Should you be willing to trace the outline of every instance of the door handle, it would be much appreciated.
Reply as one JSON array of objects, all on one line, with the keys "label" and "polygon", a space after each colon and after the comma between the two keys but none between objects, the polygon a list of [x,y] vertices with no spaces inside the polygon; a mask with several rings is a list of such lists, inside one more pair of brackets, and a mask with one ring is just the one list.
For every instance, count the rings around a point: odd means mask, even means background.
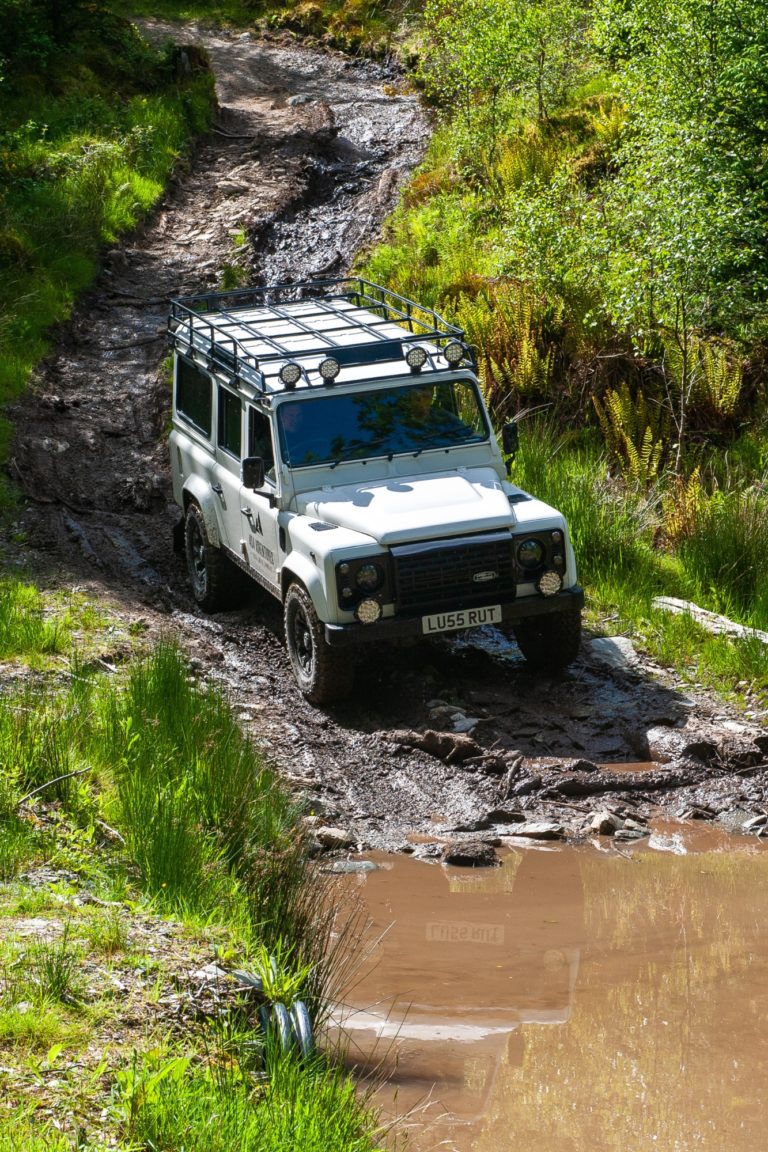
[{"label": "door handle", "polygon": [[251,520],[253,517],[253,513],[251,509],[247,507],[241,507],[241,514],[245,516],[247,519]]},{"label": "door handle", "polygon": [[222,485],[216,482],[211,482],[211,488],[213,492],[220,496],[223,496],[223,490]]}]

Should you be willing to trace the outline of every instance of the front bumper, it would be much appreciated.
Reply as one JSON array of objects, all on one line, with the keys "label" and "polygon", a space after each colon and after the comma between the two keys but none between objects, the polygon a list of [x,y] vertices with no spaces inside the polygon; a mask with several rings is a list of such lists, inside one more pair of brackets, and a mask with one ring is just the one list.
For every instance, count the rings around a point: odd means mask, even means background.
[{"label": "front bumper", "polygon": [[[349,647],[374,641],[392,641],[423,636],[422,619],[422,615],[411,617],[386,617],[373,624],[325,624],[325,640],[331,647]],[[580,610],[584,604],[584,592],[578,584],[553,596],[528,596],[502,605],[502,617],[504,623],[543,615]],[[450,635],[449,631],[440,635]]]}]

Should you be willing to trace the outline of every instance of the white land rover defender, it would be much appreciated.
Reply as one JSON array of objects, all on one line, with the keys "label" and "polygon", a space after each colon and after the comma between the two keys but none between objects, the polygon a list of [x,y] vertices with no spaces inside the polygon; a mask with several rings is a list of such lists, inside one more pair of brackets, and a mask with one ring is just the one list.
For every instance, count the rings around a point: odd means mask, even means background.
[{"label": "white land rover defender", "polygon": [[[239,581],[238,568],[283,602],[287,649],[299,688],[310,702],[321,704],[341,698],[351,690],[357,646],[444,633],[486,624],[511,625],[524,656],[535,667],[550,672],[571,663],[579,648],[583,600],[566,523],[556,510],[512,485],[480,392],[473,353],[462,332],[431,311],[365,280],[347,278],[209,294],[173,300],[169,323],[175,355],[171,464],[175,499],[183,510],[183,543],[196,602],[208,612],[228,606]],[[513,424],[502,429],[505,454],[514,453],[517,429]]]}]

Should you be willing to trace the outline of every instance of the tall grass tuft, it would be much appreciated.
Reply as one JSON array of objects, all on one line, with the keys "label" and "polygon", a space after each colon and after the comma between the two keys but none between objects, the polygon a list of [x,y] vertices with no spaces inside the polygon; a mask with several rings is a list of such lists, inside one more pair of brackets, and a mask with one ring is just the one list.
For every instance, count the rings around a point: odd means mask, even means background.
[{"label": "tall grass tuft", "polygon": [[174,646],[162,642],[151,657],[133,670],[125,687],[106,692],[90,753],[110,770],[114,783],[114,810],[108,817],[122,833],[144,890],[166,908],[222,917],[238,908],[250,927],[252,938],[277,954],[289,942],[292,967],[308,969],[304,995],[316,1015],[343,967],[342,958],[356,927],[353,913],[345,934],[335,932],[329,878],[319,876],[315,865],[308,859],[296,805],[238,727],[225,697],[219,691],[193,683],[184,659]]},{"label": "tall grass tuft", "polygon": [[251,1056],[234,1053],[230,1045],[226,1060],[205,1067],[169,1053],[157,1052],[135,1059],[130,1068],[118,1074],[116,1109],[126,1137],[134,1147],[183,1149],[187,1152],[229,1152],[233,1147],[245,1152],[372,1152],[379,1146],[376,1116],[357,1097],[353,1080],[318,1059],[309,1064],[275,1053],[270,1062],[270,1078],[256,1090],[247,1071]]},{"label": "tall grass tuft", "polygon": [[50,654],[62,651],[67,638],[66,633],[58,621],[45,618],[43,597],[33,585],[11,579],[5,579],[0,582],[0,659],[29,654]]},{"label": "tall grass tuft", "polygon": [[756,487],[743,491],[718,492],[702,502],[688,532],[680,541],[679,549],[692,595],[705,601],[718,611],[736,615],[758,628],[768,629],[768,581],[766,577],[766,558],[768,554],[768,493]]}]

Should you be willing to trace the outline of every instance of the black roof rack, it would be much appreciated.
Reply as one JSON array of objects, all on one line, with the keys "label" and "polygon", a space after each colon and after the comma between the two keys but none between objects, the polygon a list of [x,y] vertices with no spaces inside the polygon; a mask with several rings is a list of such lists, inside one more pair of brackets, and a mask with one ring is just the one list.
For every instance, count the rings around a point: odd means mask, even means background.
[{"label": "black roof rack", "polygon": [[[201,294],[172,299],[168,325],[177,348],[196,347],[206,354],[209,365],[251,381],[260,391],[267,389],[263,366],[286,360],[298,361],[331,355],[342,365],[359,365],[403,358],[403,344],[425,343],[433,347],[427,349],[430,366],[432,353],[451,341],[463,342],[464,330],[445,321],[439,314],[381,286],[357,277],[341,277]],[[395,324],[409,332],[406,341],[391,327]],[[355,314],[357,308],[368,315]]]}]

